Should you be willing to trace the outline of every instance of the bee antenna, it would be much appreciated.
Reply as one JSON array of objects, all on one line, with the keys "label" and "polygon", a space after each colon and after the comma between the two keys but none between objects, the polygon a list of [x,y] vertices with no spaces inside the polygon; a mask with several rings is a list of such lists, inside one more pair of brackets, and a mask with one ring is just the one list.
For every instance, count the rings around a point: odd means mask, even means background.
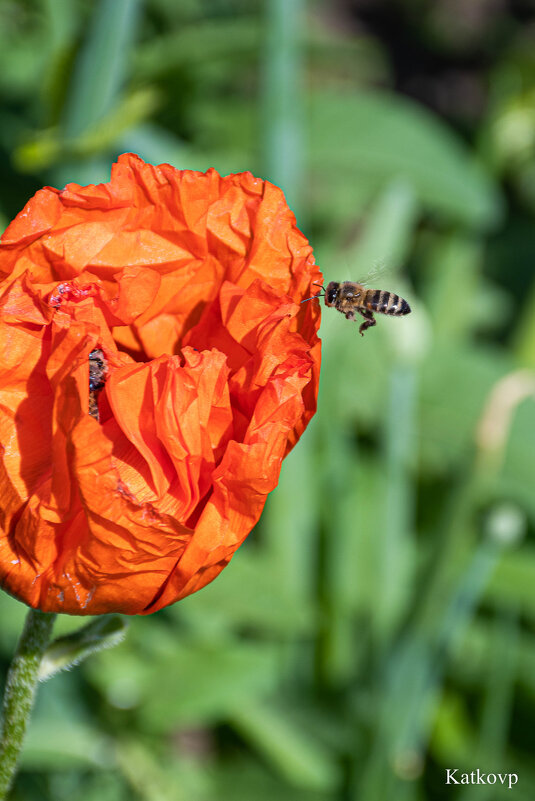
[{"label": "bee antenna", "polygon": [[[315,298],[323,297],[324,295],[325,294],[317,293],[319,294],[310,297],[301,301],[301,303],[303,303]],[[325,288],[322,283],[317,282],[313,282],[313,285],[320,286],[323,291],[323,293],[325,292]]]}]

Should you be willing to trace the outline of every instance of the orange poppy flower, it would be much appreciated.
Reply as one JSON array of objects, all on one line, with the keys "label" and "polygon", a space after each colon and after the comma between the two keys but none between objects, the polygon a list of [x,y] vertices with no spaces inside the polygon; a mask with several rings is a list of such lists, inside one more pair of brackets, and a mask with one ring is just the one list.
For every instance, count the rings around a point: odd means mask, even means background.
[{"label": "orange poppy flower", "polygon": [[149,165],[129,153],[114,164],[110,183],[40,190],[5,231],[0,248],[0,583],[7,591],[35,608],[72,614],[151,613],[203,587],[221,571],[258,520],[267,496],[277,483],[282,460],[298,440],[315,411],[320,359],[318,304],[299,303],[321,277],[308,244],[278,188],[247,173],[222,177],[214,170],[203,173]]}]

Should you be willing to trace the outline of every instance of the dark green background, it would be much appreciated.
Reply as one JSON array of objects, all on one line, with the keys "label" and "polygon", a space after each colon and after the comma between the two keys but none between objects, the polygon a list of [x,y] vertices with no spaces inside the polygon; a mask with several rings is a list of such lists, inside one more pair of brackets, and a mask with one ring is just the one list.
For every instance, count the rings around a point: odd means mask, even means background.
[{"label": "dark green background", "polygon": [[[363,279],[371,269],[387,268],[374,285],[403,294],[414,309],[409,318],[383,319],[363,337],[341,315],[323,309],[323,363],[318,414],[286,463],[260,524],[223,574],[204,591],[151,617],[132,619],[125,643],[42,685],[13,800],[131,801],[383,801],[531,799],[535,797],[534,735],[535,715],[535,283],[535,4],[478,0],[317,0],[0,0],[0,210],[7,223],[40,185],[108,180],[111,161],[124,150],[181,168],[251,171],[282,186],[328,280]],[[516,788],[445,786],[445,767],[519,774]],[[23,605],[1,596],[0,655],[6,669],[26,612]],[[73,618],[59,621],[60,633],[80,624]]]}]

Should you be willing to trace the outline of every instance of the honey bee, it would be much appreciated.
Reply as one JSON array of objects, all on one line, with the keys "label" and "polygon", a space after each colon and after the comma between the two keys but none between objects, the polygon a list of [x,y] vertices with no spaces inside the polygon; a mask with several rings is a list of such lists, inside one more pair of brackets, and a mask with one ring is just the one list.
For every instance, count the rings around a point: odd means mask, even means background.
[{"label": "honey bee", "polygon": [[354,320],[357,312],[365,318],[359,329],[359,333],[363,336],[366,329],[377,324],[373,313],[379,313],[399,316],[408,314],[411,310],[407,301],[398,295],[384,290],[366,289],[361,283],[346,281],[341,283],[337,282],[330,282],[326,288],[321,285],[323,292],[305,300],[310,300],[316,297],[324,297],[326,306],[335,308],[342,313],[350,320]]},{"label": "honey bee", "polygon": [[105,385],[105,380],[107,372],[108,366],[102,350],[97,348],[91,351],[89,355],[89,414],[99,422],[98,395]]}]

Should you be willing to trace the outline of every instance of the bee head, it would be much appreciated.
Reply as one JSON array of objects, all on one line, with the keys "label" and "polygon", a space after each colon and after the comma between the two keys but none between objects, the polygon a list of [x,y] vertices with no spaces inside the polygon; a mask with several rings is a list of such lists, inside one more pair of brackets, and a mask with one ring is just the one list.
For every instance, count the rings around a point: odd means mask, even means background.
[{"label": "bee head", "polygon": [[338,295],[340,284],[336,282],[330,282],[327,286],[325,292],[325,302],[326,306],[332,306],[335,302]]}]

